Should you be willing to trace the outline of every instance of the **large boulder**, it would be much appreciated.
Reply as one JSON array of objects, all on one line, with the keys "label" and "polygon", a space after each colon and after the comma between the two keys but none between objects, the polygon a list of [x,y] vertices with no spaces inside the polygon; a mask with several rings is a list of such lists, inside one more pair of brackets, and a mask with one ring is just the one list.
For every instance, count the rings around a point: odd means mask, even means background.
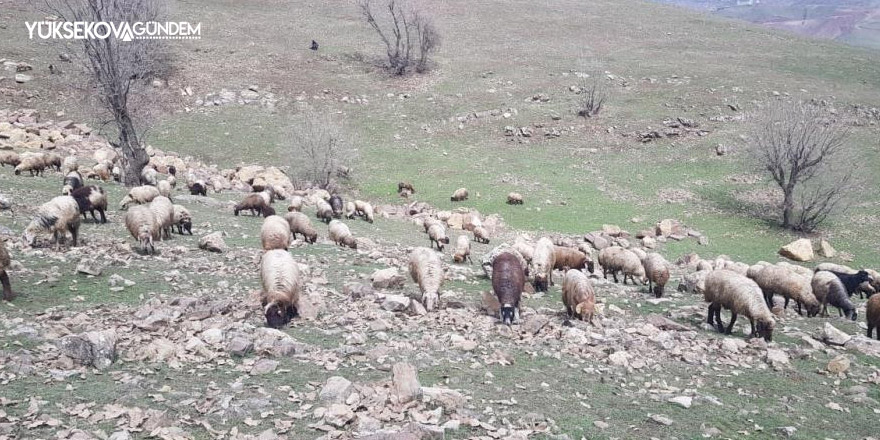
[{"label": "large boulder", "polygon": [[784,246],[779,250],[779,254],[784,257],[794,261],[805,262],[813,260],[814,256],[812,244],[809,239],[803,238],[804,239],[799,239]]},{"label": "large boulder", "polygon": [[116,359],[116,351],[117,335],[114,329],[107,330],[87,332],[76,335],[70,335],[62,337],[58,342],[58,346],[61,353],[71,358],[78,363],[85,366],[91,366],[100,369],[108,368]]}]

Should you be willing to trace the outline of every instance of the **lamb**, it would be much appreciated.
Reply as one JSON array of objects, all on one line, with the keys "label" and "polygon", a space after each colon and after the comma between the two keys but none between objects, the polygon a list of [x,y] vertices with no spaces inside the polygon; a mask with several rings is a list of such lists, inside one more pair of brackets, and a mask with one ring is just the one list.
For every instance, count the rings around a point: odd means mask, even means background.
[{"label": "lamb", "polygon": [[338,220],[333,219],[329,224],[328,235],[331,240],[338,245],[343,246],[347,246],[353,249],[357,249],[357,243],[350,230],[346,224]]},{"label": "lamb", "polygon": [[[762,337],[768,342],[772,341],[772,333],[775,322],[772,314],[767,306],[760,288],[754,281],[738,273],[722,269],[709,272],[706,276],[704,291],[704,300],[709,303],[707,322],[717,328],[719,332],[730,334],[738,315],[742,314],[749,318],[751,329],[750,337]],[[726,331],[721,320],[720,313],[722,307],[731,311],[731,319]]]},{"label": "lamb", "polygon": [[344,207],[343,199],[338,194],[333,194],[329,202],[332,209],[333,218],[340,219],[343,213]]},{"label": "lamb", "polygon": [[629,276],[634,285],[637,277],[644,285],[645,275],[645,270],[637,254],[627,249],[615,246],[603,249],[599,254],[599,262],[603,269],[603,275],[607,280],[607,273],[612,273],[615,283],[618,282],[617,276],[617,272],[622,272],[624,276],[623,281],[624,285]]},{"label": "lamb", "polygon": [[848,297],[846,286],[837,273],[823,270],[816,272],[813,276],[811,283],[812,289],[815,296],[818,301],[822,306],[823,316],[828,316],[827,307],[830,304],[838,309],[840,315],[844,315],[848,318],[854,321],[857,319],[857,313],[855,307]]},{"label": "lamb", "polygon": [[365,220],[370,223],[374,223],[374,210],[372,205],[368,202],[357,200],[356,199],[355,204],[356,214],[360,216]]},{"label": "lamb", "polygon": [[409,267],[411,276],[413,280],[419,287],[421,293],[421,297],[420,301],[428,312],[435,309],[439,302],[439,291],[443,281],[444,276],[442,264],[439,256],[431,249],[420,247],[413,249],[411,254]]},{"label": "lamb", "polygon": [[264,251],[279,249],[287,250],[293,240],[288,221],[278,215],[273,215],[265,218],[261,227],[260,236],[261,244]]},{"label": "lamb", "polygon": [[160,238],[161,230],[153,212],[147,205],[136,205],[126,212],[124,219],[125,225],[129,232],[138,242],[142,252],[151,254],[155,253],[154,241]]},{"label": "lamb", "polygon": [[302,211],[303,203],[303,197],[295,195],[290,198],[290,201],[288,207],[288,212],[294,212],[292,211],[300,212]]},{"label": "lamb", "polygon": [[554,269],[559,270],[566,271],[570,269],[583,270],[587,270],[592,273],[594,266],[592,260],[584,253],[575,249],[562,246],[554,246]]},{"label": "lamb", "polygon": [[453,261],[456,263],[463,263],[466,259],[472,263],[473,263],[470,254],[470,241],[466,235],[459,235],[457,239],[455,248],[455,252],[453,256]]},{"label": "lamb", "polygon": [[[868,336],[869,340],[872,336],[872,332],[876,329],[876,339],[880,341],[880,295],[873,295],[866,303],[867,338]],[[4,285],[4,290],[8,286]],[[1,262],[0,266],[2,266]]]},{"label": "lamb", "polygon": [[450,239],[446,234],[446,230],[441,224],[437,223],[430,226],[428,230],[428,234],[431,247],[433,249],[434,244],[436,244],[439,251],[443,251],[444,244],[450,244]]},{"label": "lamb", "polygon": [[207,196],[207,184],[202,180],[197,180],[188,186],[191,195],[196,195]]},{"label": "lamb", "polygon": [[647,256],[641,260],[649,285],[649,290],[657,298],[661,298],[664,292],[665,285],[668,281],[670,277],[669,266],[671,265],[659,253],[647,253]]},{"label": "lamb", "polygon": [[165,239],[170,239],[172,226],[174,225],[174,210],[172,202],[167,197],[161,196],[157,196],[150,202],[149,206],[150,210],[154,213],[154,217],[162,233],[162,237]]},{"label": "lamb", "polygon": [[412,184],[408,182],[399,182],[398,185],[398,191],[397,189],[398,194],[402,194],[406,189],[410,194],[415,194],[415,190]]},{"label": "lamb", "polygon": [[586,274],[579,270],[573,269],[569,269],[565,274],[562,287],[562,299],[565,306],[568,317],[577,316],[583,321],[588,321],[591,325],[595,309],[595,293],[592,284]]},{"label": "lamb", "polygon": [[492,262],[492,287],[500,305],[500,318],[502,322],[507,325],[511,325],[515,320],[519,314],[521,298],[525,283],[525,274],[519,258],[514,254],[507,252],[503,252],[494,258]]},{"label": "lamb", "polygon": [[174,212],[173,225],[177,227],[177,232],[181,235],[183,235],[185,231],[192,235],[192,220],[190,212],[184,207],[180,205],[176,204],[173,206]]},{"label": "lamb", "polygon": [[16,175],[21,175],[22,172],[29,172],[31,177],[35,176],[41,176],[46,167],[43,156],[41,155],[30,155],[22,156],[18,165],[15,166],[14,173]]},{"label": "lamb", "polygon": [[458,188],[453,194],[450,199],[453,202],[458,202],[467,200],[469,195],[468,192],[469,191],[465,188]]},{"label": "lamb", "polygon": [[124,210],[131,204],[143,204],[150,203],[154,198],[161,196],[157,188],[152,186],[139,186],[131,188],[126,196],[120,201],[120,209]]},{"label": "lamb", "polygon": [[508,194],[507,199],[507,204],[512,205],[522,205],[523,203],[523,197],[520,193],[512,192]]},{"label": "lamb", "polygon": [[302,281],[299,266],[287,250],[276,249],[267,251],[262,256],[260,273],[262,287],[261,302],[268,327],[278,329],[288,324],[290,320],[298,315],[299,300],[302,287]]},{"label": "lamb", "polygon": [[158,182],[158,171],[153,167],[148,165],[143,168],[141,172],[141,183],[144,185],[157,186]]},{"label": "lamb", "polygon": [[76,156],[71,155],[64,158],[62,165],[62,171],[66,174],[79,169],[78,160]]},{"label": "lamb", "polygon": [[482,226],[474,226],[473,231],[474,241],[485,244],[488,244],[490,241],[488,237],[488,233],[486,229]]},{"label": "lamb", "polygon": [[238,216],[240,211],[246,210],[250,211],[252,215],[262,215],[265,217],[275,214],[275,210],[267,203],[264,193],[250,193],[240,202],[234,206],[234,215]]},{"label": "lamb", "polygon": [[552,241],[546,237],[542,237],[536,244],[534,253],[530,265],[530,272],[533,277],[533,285],[536,292],[547,292],[549,285],[553,285],[552,276],[552,272],[555,265],[555,247]]},{"label": "lamb", "polygon": [[33,219],[24,231],[24,240],[30,246],[34,246],[38,234],[45,233],[52,233],[54,241],[59,247],[69,231],[72,237],[72,246],[77,246],[80,223],[80,213],[78,205],[74,198],[70,196],[57,196],[39,207]]},{"label": "lamb", "polygon": [[76,189],[70,194],[76,201],[84,221],[87,213],[91,213],[93,219],[97,224],[98,220],[95,214],[95,210],[99,213],[101,218],[100,223],[107,223],[105,212],[108,207],[108,201],[106,192],[98,186],[91,185]]},{"label": "lamb", "polygon": [[305,242],[314,244],[317,239],[317,232],[311,223],[309,217],[302,213],[293,211],[284,215],[285,220],[288,222],[289,228],[295,240],[297,234],[301,234]]},{"label": "lamb", "polygon": [[330,204],[322,199],[316,199],[316,215],[319,220],[328,224],[330,223],[334,216],[333,214],[333,210]]},{"label": "lamb", "polygon": [[89,175],[90,178],[100,180],[106,182],[110,180],[111,176],[111,170],[106,163],[98,163],[92,167],[92,171]]},{"label": "lamb", "polygon": [[21,163],[21,158],[17,153],[10,151],[0,151],[0,166],[4,167],[7,165],[11,165],[13,168],[17,166]]},{"label": "lamb", "polygon": [[[0,285],[2,285],[2,299],[6,301],[12,301],[16,294],[13,292],[7,271],[11,265],[11,258],[3,240],[0,240]],[[870,330],[869,332],[869,338],[870,336]]]},{"label": "lamb", "polygon": [[352,202],[350,201],[345,203],[344,214],[345,218],[349,219],[353,219],[355,217],[356,213],[356,205]]},{"label": "lamb", "polygon": [[787,269],[775,265],[765,266],[751,277],[762,290],[768,308],[773,308],[773,294],[782,295],[785,299],[783,308],[787,308],[790,300],[794,300],[797,306],[797,313],[803,316],[802,305],[806,310],[808,318],[819,314],[820,306],[811,286],[811,280]]},{"label": "lamb", "polygon": [[157,188],[160,194],[165,197],[170,199],[172,194],[173,189],[170,183],[166,180],[162,180],[157,183]]}]

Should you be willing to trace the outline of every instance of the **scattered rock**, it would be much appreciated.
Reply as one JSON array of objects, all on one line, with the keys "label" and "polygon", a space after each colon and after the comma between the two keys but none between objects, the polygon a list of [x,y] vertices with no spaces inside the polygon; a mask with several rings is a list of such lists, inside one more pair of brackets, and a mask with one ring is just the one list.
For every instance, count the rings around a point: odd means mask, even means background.
[{"label": "scattered rock", "polygon": [[407,403],[419,398],[421,391],[421,387],[418,380],[416,368],[409,364],[400,362],[394,365],[392,369],[392,380],[394,392],[397,397],[399,403]]},{"label": "scattered rock", "polygon": [[805,262],[813,260],[814,256],[812,245],[809,239],[803,238],[804,239],[799,239],[784,246],[779,250],[779,254],[784,257],[794,261]]},{"label": "scattered rock", "polygon": [[268,374],[274,372],[277,368],[280,362],[270,359],[259,359],[253,366],[251,370],[251,374],[255,375],[259,375]]},{"label": "scattered rock", "polygon": [[691,408],[693,399],[688,396],[679,396],[668,399],[668,402],[671,403],[676,404],[684,408]]},{"label": "scattered rock", "polygon": [[852,337],[848,334],[838,329],[829,323],[825,322],[823,329],[822,340],[826,343],[832,345],[842,346],[846,344]]},{"label": "scattered rock", "polygon": [[34,76],[18,73],[20,74],[16,74],[14,78],[16,83],[26,83],[32,80]]},{"label": "scattered rock", "polygon": [[231,339],[227,345],[226,351],[233,355],[239,356],[243,356],[252,351],[254,347],[253,341],[244,337],[240,336],[236,336]]},{"label": "scattered rock", "polygon": [[91,366],[100,369],[104,369],[110,366],[116,360],[116,351],[117,335],[114,329],[107,330],[87,332],[76,335],[70,335],[62,337],[58,342],[59,350],[65,355],[69,357],[78,363],[85,366]]},{"label": "scattered rock", "polygon": [[826,369],[829,373],[836,374],[844,373],[848,370],[850,366],[850,362],[849,358],[844,355],[839,355],[834,358],[827,364]]},{"label": "scattered rock", "polygon": [[331,403],[344,403],[352,392],[353,390],[353,386],[351,382],[343,377],[339,376],[333,376],[326,381],[319,394],[319,400]]},{"label": "scattered rock", "polygon": [[539,333],[549,322],[549,319],[545,316],[535,314],[537,315],[532,315],[525,319],[522,325],[522,331],[535,335]]},{"label": "scattered rock", "polygon": [[817,251],[818,255],[827,258],[834,258],[837,254],[836,250],[834,249],[828,241],[823,239],[819,242]]},{"label": "scattered rock", "polygon": [[661,415],[656,414],[652,414],[649,416],[652,421],[661,425],[668,426],[672,425],[674,422],[671,418]]},{"label": "scattered rock", "polygon": [[324,414],[324,421],[328,424],[337,428],[341,428],[347,424],[355,418],[355,413],[346,405],[337,403],[333,403]]},{"label": "scattered rock", "polygon": [[766,355],[766,360],[774,369],[778,370],[790,366],[789,357],[785,351],[778,349],[768,349]]},{"label": "scattered rock", "polygon": [[788,437],[792,437],[797,432],[797,428],[793,426],[787,426],[785,427],[779,427],[778,430],[783,436]]},{"label": "scattered rock", "polygon": [[377,289],[398,288],[402,288],[405,281],[405,277],[401,275],[397,269],[392,267],[375,271],[371,276],[372,287]]},{"label": "scattered rock", "polygon": [[226,244],[222,237],[222,232],[218,231],[204,236],[200,238],[199,243],[199,248],[206,251],[220,253],[224,252],[228,249]]},{"label": "scattered rock", "polygon": [[406,310],[410,304],[410,298],[402,295],[386,295],[381,305],[382,309],[394,312]]},{"label": "scattered rock", "polygon": [[102,274],[103,268],[96,260],[82,259],[78,264],[76,268],[76,272],[84,274],[94,276],[99,276]]},{"label": "scattered rock", "polygon": [[597,420],[593,422],[593,423],[596,428],[602,429],[606,429],[610,427],[610,424],[600,420]]}]

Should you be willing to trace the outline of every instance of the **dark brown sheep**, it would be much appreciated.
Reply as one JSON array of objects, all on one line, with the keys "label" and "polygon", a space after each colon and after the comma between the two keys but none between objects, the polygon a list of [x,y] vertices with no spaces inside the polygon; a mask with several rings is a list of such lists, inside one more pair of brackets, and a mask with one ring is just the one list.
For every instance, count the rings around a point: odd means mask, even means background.
[{"label": "dark brown sheep", "polygon": [[250,211],[253,216],[262,215],[265,217],[276,214],[275,213],[274,209],[267,203],[265,198],[259,193],[250,193],[239,203],[234,208],[234,213],[237,217],[240,211],[246,210]]},{"label": "dark brown sheep", "polygon": [[519,313],[520,303],[523,290],[525,283],[525,275],[519,259],[515,255],[505,252],[497,256],[492,263],[492,282],[493,290],[499,301],[500,307],[500,318],[503,324],[509,325],[514,322]]},{"label": "dark brown sheep", "polygon": [[867,338],[872,338],[872,333],[876,328],[876,339],[880,341],[880,295],[872,295],[866,303]]},{"label": "dark brown sheep", "polygon": [[593,273],[594,265],[592,259],[582,252],[578,250],[561,246],[554,246],[554,252],[555,256],[554,269],[557,270],[567,271],[569,269],[583,270],[587,269],[589,273]]}]

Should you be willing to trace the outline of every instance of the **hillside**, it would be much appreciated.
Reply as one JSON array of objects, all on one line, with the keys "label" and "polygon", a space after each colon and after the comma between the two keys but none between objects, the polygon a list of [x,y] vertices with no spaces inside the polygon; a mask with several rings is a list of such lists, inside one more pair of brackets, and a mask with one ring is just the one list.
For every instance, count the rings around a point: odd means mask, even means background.
[{"label": "hillside", "polygon": [[[829,240],[840,255],[812,260],[879,269],[880,148],[876,136],[880,95],[880,53],[671,6],[634,0],[554,1],[450,0],[429,5],[444,39],[434,68],[426,74],[396,79],[375,65],[383,49],[350,1],[193,0],[173,3],[172,17],[202,23],[202,39],[171,42],[175,70],[150,92],[154,105],[146,141],[153,147],[218,176],[226,168],[235,187],[204,197],[189,196],[181,173],[173,198],[193,213],[194,234],[157,242],[158,256],[138,255],[117,205],[127,190],[116,183],[103,183],[111,200],[108,225],[83,224],[80,247],[59,251],[24,246],[18,238],[41,203],[58,194],[62,175],[47,171],[44,177],[15,176],[10,167],[0,168],[0,192],[14,207],[0,212],[0,232],[15,259],[10,275],[19,297],[0,306],[0,438],[344,438],[372,434],[372,438],[738,438],[870,438],[880,431],[880,348],[865,337],[866,300],[853,296],[858,318],[799,316],[791,307],[778,313],[773,341],[745,340],[750,324],[741,316],[729,337],[706,325],[706,305],[699,295],[676,291],[679,281],[695,268],[681,258],[695,252],[709,262],[722,255],[747,264],[782,261],[778,249],[801,236],[778,228],[776,189],[743,152],[763,109],[773,101],[813,100],[848,126],[861,170],[854,205],[808,238]],[[290,142],[293,117],[309,110],[332,117],[360,153],[343,197],[370,201],[382,211],[374,223],[346,219],[359,243],[357,251],[333,245],[311,206],[305,209],[322,238],[313,246],[297,240],[289,249],[302,268],[308,314],[281,331],[266,328],[259,297],[260,218],[232,215],[231,208],[251,186],[234,176],[236,166],[292,167],[298,161]],[[559,271],[549,293],[526,292],[520,323],[507,328],[487,309],[483,295],[492,289],[479,264],[496,246],[523,235],[585,245],[584,235],[596,231],[630,230],[627,243],[665,218],[682,224],[683,237],[659,239],[656,249],[675,265],[664,298],[652,298],[643,286],[617,284],[593,273],[599,312],[593,325],[564,318]],[[22,22],[46,16],[25,0],[0,0],[0,79],[0,120],[35,136],[45,135],[34,125],[73,121],[64,132],[91,140],[70,148],[90,167],[95,146],[113,137],[88,106],[91,92],[59,54],[77,49],[28,39]],[[451,228],[441,309],[424,314],[404,296],[419,292],[408,273],[408,251],[429,244],[420,223],[422,216],[461,208],[476,210],[492,222],[491,244],[471,242],[474,264],[453,265],[450,250],[463,230]],[[79,366],[55,346],[62,337],[113,329],[118,359],[105,370]],[[586,75],[599,76],[610,95],[602,114],[589,120],[576,115],[577,89]],[[404,404],[392,376],[398,362],[417,367],[422,396]],[[220,230],[229,248],[224,254],[199,250],[200,236]],[[376,271],[392,268],[401,275],[390,287],[371,282]],[[411,181],[418,192],[406,202],[396,192],[398,181]],[[30,82],[14,81],[18,62],[32,65]],[[467,187],[472,197],[458,204],[448,197],[458,187]],[[511,190],[524,194],[524,206],[504,203]],[[379,433],[404,426],[419,431],[411,436]],[[423,202],[419,216],[404,215],[410,202]],[[97,132],[93,138],[71,124],[87,123]],[[288,201],[276,201],[274,209],[284,214]],[[49,74],[48,64],[60,66],[64,73]]]}]

